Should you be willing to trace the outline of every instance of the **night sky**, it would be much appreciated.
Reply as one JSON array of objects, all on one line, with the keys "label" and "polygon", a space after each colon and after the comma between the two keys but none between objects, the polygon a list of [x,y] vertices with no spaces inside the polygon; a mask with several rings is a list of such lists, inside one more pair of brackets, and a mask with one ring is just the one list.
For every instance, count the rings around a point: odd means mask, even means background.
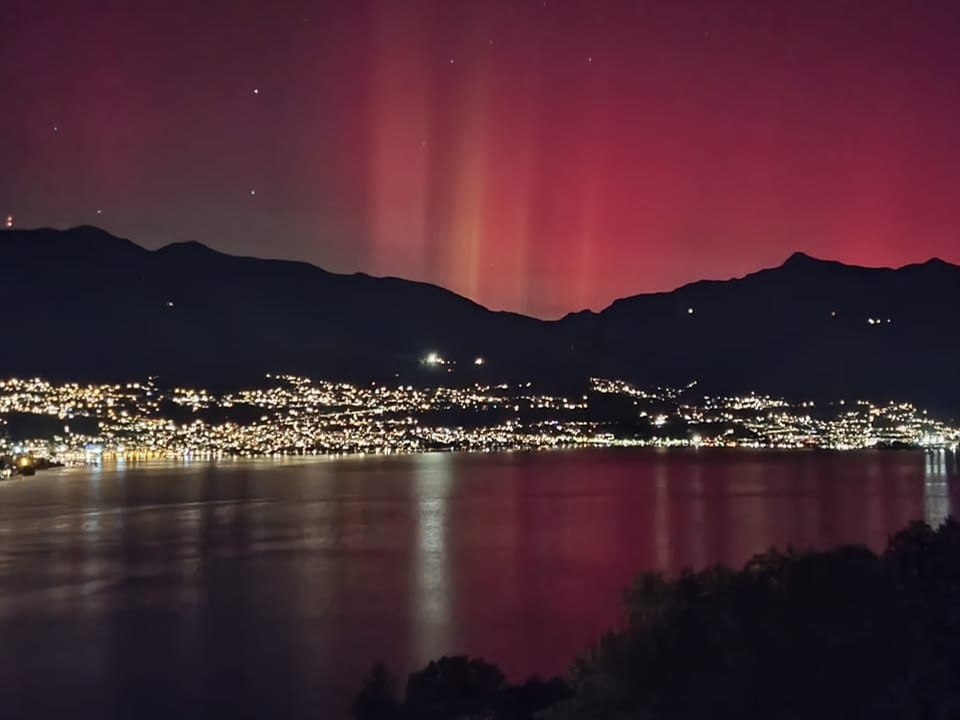
[{"label": "night sky", "polygon": [[715,0],[434,0],[307,2],[282,1],[0,0],[0,214],[13,214],[18,227],[94,224],[150,247],[194,239],[226,252],[306,260],[331,270],[401,276],[441,284],[490,306],[552,317],[584,307],[599,309],[618,296],[665,289],[703,277],[725,278],[780,263],[794,250],[866,265],[899,265],[936,256],[960,262],[960,3],[943,0],[753,0],[747,3]]}]

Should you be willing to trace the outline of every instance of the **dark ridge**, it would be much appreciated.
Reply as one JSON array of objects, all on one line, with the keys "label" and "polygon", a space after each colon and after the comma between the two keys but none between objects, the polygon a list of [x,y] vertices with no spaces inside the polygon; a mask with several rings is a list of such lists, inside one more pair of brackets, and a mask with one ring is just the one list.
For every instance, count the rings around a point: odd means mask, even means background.
[{"label": "dark ridge", "polygon": [[223,255],[225,254],[196,241],[186,241],[182,242],[172,243],[158,249],[156,252],[160,253],[164,253],[216,255]]},{"label": "dark ridge", "polygon": [[[425,384],[524,381],[581,387],[587,376],[621,377],[642,385],[684,385],[696,379],[700,393],[766,392],[796,399],[857,399],[913,401],[931,410],[960,415],[960,388],[955,369],[960,340],[951,330],[960,311],[960,267],[936,259],[897,270],[848,266],[796,253],[783,265],[727,281],[700,281],[672,291],[620,299],[598,314],[585,310],[548,322],[507,312],[495,312],[437,286],[395,278],[334,274],[304,263],[224,255],[198,243],[180,243],[152,252],[93,227],[68,230],[10,230],[0,235],[0,299],[29,335],[0,356],[0,377],[29,375],[81,381],[135,379],[150,375],[202,384],[251,382],[267,373],[292,372],[321,378]],[[420,362],[431,351],[457,363],[440,371]]]},{"label": "dark ridge", "polygon": [[597,313],[589,309],[584,309],[577,311],[573,311],[568,313],[560,319],[560,321],[577,318],[589,318],[596,317]]},{"label": "dark ridge", "polygon": [[814,272],[821,271],[825,269],[850,269],[854,270],[869,269],[873,268],[862,268],[858,266],[848,265],[838,261],[824,259],[815,257],[801,251],[797,251],[790,255],[784,263],[778,268],[772,269],[788,269],[792,271],[807,272]]},{"label": "dark ridge", "polygon": [[801,251],[797,251],[790,255],[788,259],[784,262],[784,266],[789,265],[806,264],[822,262],[822,261],[807,254]]},{"label": "dark ridge", "polygon": [[921,264],[924,266],[935,267],[942,268],[952,268],[957,267],[947,262],[942,259],[937,257],[934,257]]}]

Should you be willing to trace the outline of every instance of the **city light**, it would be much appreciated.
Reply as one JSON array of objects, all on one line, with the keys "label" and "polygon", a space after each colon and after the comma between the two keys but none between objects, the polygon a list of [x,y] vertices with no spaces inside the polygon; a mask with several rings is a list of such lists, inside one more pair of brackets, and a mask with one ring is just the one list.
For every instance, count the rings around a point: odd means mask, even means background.
[{"label": "city light", "polygon": [[[693,382],[681,388],[639,388],[624,380],[593,378],[586,393],[565,396],[538,391],[533,383],[457,387],[337,383],[290,375],[270,375],[263,385],[221,394],[203,388],[163,387],[153,380],[123,384],[58,384],[37,378],[0,380],[0,468],[3,458],[44,458],[70,464],[98,463],[110,459],[207,458],[361,453],[388,454],[446,450],[484,451],[573,447],[672,447],[823,448],[846,450],[888,446],[901,446],[948,450],[960,444],[960,429],[936,420],[910,403],[873,404],[867,401],[818,403],[815,417],[812,402],[792,402],[762,394],[692,398]],[[5,439],[4,419],[13,413],[56,418],[62,431],[55,436]],[[635,408],[632,430],[626,431],[622,419],[608,421],[590,412],[592,404],[602,395],[618,395]],[[446,363],[439,353],[431,352],[423,360],[432,366]],[[236,409],[254,410],[253,420],[233,416]],[[466,427],[454,419],[468,412],[472,422]],[[210,411],[222,420],[205,421]]]}]

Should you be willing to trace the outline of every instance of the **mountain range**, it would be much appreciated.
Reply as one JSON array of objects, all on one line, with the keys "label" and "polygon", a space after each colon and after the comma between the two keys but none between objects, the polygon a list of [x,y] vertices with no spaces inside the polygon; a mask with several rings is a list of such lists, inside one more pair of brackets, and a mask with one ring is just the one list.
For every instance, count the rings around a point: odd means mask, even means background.
[{"label": "mountain range", "polygon": [[[0,352],[0,377],[35,376],[81,381],[118,381],[155,375],[171,382],[216,386],[254,381],[267,373],[295,373],[317,378],[422,383],[531,380],[543,384],[575,387],[591,375],[624,378],[644,386],[697,384],[704,394],[727,394],[756,391],[800,399],[910,400],[939,412],[960,413],[960,344],[955,323],[960,314],[960,267],[937,259],[896,269],[865,268],[794,254],[780,266],[726,281],[700,281],[669,291],[619,299],[601,312],[582,311],[552,322],[490,310],[441,287],[399,279],[332,273],[305,263],[230,256],[196,243],[179,243],[151,251],[87,225],[68,230],[12,230],[0,232],[0,302],[5,311],[4,351]],[[434,351],[446,364],[423,362]]]}]

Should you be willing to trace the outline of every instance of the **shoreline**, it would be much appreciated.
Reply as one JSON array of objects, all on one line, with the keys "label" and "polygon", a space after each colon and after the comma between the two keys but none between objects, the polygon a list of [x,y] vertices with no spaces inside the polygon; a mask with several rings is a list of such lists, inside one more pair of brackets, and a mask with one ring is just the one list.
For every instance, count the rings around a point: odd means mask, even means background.
[{"label": "shoreline", "polygon": [[420,451],[376,452],[352,452],[254,455],[174,454],[139,456],[109,456],[98,462],[66,462],[37,469],[37,475],[27,477],[16,474],[6,480],[24,480],[40,476],[45,477],[52,471],[109,470],[125,469],[178,468],[255,466],[260,465],[268,467],[296,466],[347,461],[406,459],[431,456],[462,456],[480,458],[487,456],[528,455],[601,452],[606,453],[700,454],[723,455],[751,454],[780,456],[826,454],[832,455],[885,453],[924,454],[958,454],[957,448],[915,446],[890,448],[882,447],[845,448],[817,447],[737,447],[622,445],[582,445],[535,448],[471,449],[436,449]]}]

